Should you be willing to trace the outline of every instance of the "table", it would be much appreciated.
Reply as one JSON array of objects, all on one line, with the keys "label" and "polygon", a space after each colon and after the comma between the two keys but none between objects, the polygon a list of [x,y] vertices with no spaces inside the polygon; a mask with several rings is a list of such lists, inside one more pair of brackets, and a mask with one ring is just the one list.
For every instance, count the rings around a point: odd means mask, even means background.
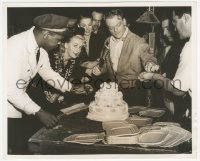
[{"label": "table", "polygon": [[88,133],[96,133],[103,132],[102,123],[90,120],[86,118],[88,112],[88,108],[84,110],[70,115],[69,116],[65,115],[62,116],[59,122],[59,128],[49,129],[44,128],[44,127],[37,132],[29,139],[28,144],[30,152],[36,154],[70,154],[164,154],[187,153],[191,153],[191,143],[185,143],[177,147],[171,148],[145,148],[138,145],[114,145],[104,144],[100,142],[91,145],[87,145],[72,143],[67,143],[62,141],[64,138],[73,134]]}]

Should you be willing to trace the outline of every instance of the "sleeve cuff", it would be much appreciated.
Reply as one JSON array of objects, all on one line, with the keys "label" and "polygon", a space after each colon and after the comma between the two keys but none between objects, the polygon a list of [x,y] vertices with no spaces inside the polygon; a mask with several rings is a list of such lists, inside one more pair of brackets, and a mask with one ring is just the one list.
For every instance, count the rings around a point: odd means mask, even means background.
[{"label": "sleeve cuff", "polygon": [[178,79],[176,80],[172,80],[171,83],[172,86],[177,89],[184,92],[187,92],[187,89],[183,87],[183,86],[179,80]]},{"label": "sleeve cuff", "polygon": [[67,92],[71,91],[72,86],[72,82],[71,84],[68,80],[64,85],[62,89],[61,87],[61,90],[63,93],[67,91],[69,91]]},{"label": "sleeve cuff", "polygon": [[34,115],[42,108],[40,107],[36,104],[36,103],[32,101],[33,102],[28,103],[30,104],[25,105],[24,110],[25,113],[29,115],[33,114]]}]

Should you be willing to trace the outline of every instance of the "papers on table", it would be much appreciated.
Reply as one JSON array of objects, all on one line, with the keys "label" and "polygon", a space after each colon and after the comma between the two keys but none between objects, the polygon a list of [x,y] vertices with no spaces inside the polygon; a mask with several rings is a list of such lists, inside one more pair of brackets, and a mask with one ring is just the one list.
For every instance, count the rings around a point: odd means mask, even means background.
[{"label": "papers on table", "polygon": [[67,115],[69,115],[76,112],[83,110],[88,108],[88,106],[83,103],[78,103],[80,104],[76,104],[74,105],[60,110],[61,112]]},{"label": "papers on table", "polygon": [[70,136],[63,139],[64,142],[76,143],[81,144],[93,144],[95,143],[103,140],[105,136],[105,133],[87,133],[83,134],[75,134]]}]

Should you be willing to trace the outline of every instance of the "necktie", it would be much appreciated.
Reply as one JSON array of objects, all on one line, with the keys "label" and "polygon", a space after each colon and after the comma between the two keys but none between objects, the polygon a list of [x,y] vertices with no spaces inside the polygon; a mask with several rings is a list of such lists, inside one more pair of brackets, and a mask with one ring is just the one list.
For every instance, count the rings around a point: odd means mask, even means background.
[{"label": "necktie", "polygon": [[37,51],[36,58],[37,65],[39,60],[40,55],[40,47]]}]

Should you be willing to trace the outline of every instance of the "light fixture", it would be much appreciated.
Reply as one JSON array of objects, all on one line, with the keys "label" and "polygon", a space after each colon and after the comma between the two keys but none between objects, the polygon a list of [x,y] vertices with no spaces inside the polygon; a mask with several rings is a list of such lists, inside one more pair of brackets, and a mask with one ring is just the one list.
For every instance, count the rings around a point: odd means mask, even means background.
[{"label": "light fixture", "polygon": [[148,24],[157,25],[155,24],[160,24],[160,21],[159,20],[154,13],[154,9],[153,6],[151,10],[151,7],[149,7],[149,9],[140,16],[136,21],[136,22],[141,23]]}]

